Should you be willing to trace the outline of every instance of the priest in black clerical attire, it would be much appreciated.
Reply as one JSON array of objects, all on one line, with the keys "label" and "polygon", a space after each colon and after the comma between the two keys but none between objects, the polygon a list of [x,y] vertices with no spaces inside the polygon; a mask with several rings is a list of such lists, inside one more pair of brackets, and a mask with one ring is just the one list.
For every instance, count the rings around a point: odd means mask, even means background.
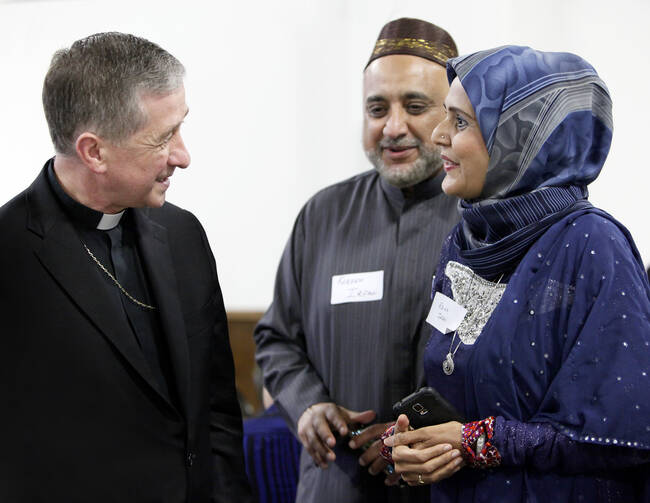
[{"label": "priest in black clerical attire", "polygon": [[45,79],[42,101],[56,153],[29,188],[0,208],[0,268],[3,278],[0,284],[0,391],[0,501],[16,503],[57,502],[248,502],[251,496],[242,461],[241,416],[236,396],[225,312],[213,257],[201,225],[192,214],[164,201],[174,171],[189,166],[190,158],[179,131],[187,110],[183,85],[184,67],[174,56],[147,40],[119,33],[100,33],[75,42],[71,47],[55,53]]}]

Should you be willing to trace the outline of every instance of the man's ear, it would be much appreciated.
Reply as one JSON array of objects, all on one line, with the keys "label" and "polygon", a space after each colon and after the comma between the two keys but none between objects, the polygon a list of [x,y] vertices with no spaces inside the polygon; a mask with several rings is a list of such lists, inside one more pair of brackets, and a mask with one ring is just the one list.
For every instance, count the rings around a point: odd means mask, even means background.
[{"label": "man's ear", "polygon": [[103,174],[106,170],[104,141],[96,135],[90,132],[84,132],[79,135],[75,143],[75,149],[78,156],[82,163],[92,171],[97,174]]}]

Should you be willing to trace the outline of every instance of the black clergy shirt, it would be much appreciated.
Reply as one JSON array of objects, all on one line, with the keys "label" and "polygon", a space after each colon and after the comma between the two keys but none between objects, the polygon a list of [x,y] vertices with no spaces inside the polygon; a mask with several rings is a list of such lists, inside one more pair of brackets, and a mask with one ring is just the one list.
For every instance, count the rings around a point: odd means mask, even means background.
[{"label": "black clergy shirt", "polygon": [[[147,305],[155,307],[155,299],[151,296],[149,287],[138,249],[136,234],[131,213],[128,209],[123,213],[122,218],[111,218],[112,222],[108,226],[105,222],[109,217],[76,201],[64,191],[54,173],[53,163],[51,160],[48,169],[48,179],[55,195],[70,218],[80,238],[79,246],[89,248],[88,260],[95,262],[96,268],[101,269],[89,253],[110,272],[130,296]],[[175,398],[171,365],[157,309],[148,309],[137,304],[127,297],[107,274],[102,271],[105,281],[105,286],[110,292],[118,313],[125,318],[153,374],[160,391],[174,403],[178,403]]]}]

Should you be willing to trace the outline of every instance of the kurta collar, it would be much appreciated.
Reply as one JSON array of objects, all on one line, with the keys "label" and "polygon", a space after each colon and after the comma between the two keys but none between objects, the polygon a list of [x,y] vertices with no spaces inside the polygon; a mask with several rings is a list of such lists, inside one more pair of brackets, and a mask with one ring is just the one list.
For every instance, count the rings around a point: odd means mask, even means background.
[{"label": "kurta collar", "polygon": [[57,198],[62,205],[73,220],[90,229],[109,230],[117,226],[126,210],[116,214],[106,214],[92,209],[78,202],[66,193],[59,182],[54,172],[54,162],[51,158],[47,167],[47,176],[51,187]]},{"label": "kurta collar", "polygon": [[381,186],[384,192],[393,203],[403,206],[409,202],[413,202],[430,199],[442,193],[441,183],[444,177],[444,171],[440,169],[440,172],[435,176],[421,182],[412,187],[405,189],[401,189],[389,183],[382,177],[380,177]]}]

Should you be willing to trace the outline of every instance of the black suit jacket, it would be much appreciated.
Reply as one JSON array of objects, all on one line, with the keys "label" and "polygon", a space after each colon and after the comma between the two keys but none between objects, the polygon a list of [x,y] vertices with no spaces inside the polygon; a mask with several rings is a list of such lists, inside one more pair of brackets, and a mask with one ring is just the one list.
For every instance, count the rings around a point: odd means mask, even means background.
[{"label": "black suit jacket", "polygon": [[158,209],[133,210],[140,254],[159,313],[171,359],[178,403],[174,404],[161,394],[110,287],[114,288],[85,251],[74,228],[52,192],[44,169],[32,185],[0,209],[0,480],[0,500],[4,503],[71,502],[247,502],[250,493],[244,469],[241,439],[241,418],[234,385],[234,370],[224,308],[213,257],[202,226],[192,214],[168,203]]}]

